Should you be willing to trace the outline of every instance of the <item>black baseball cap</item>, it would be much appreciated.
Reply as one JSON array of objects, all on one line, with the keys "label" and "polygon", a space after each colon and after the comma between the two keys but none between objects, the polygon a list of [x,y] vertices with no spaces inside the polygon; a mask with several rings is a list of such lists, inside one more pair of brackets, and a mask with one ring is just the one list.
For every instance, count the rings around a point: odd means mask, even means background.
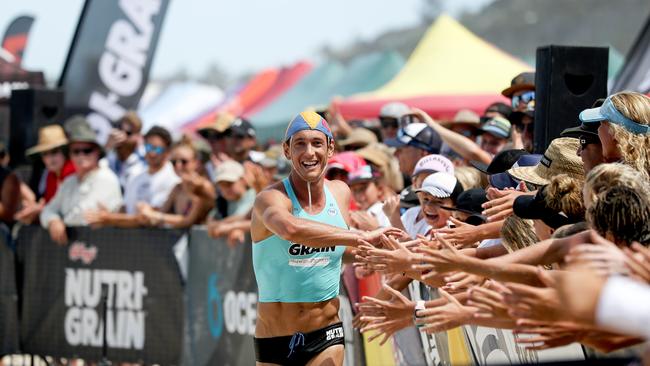
[{"label": "black baseball cap", "polygon": [[442,139],[436,131],[425,123],[411,123],[399,129],[397,134],[397,138],[388,140],[384,142],[386,145],[397,148],[407,146],[415,147],[426,151],[432,154],[439,154],[442,146]]},{"label": "black baseball cap", "polygon": [[[574,138],[585,139],[587,143],[592,143],[599,144],[601,143],[600,139],[598,135],[598,131],[599,123],[581,123],[579,126],[566,129],[561,132],[561,137],[570,137]],[[596,108],[601,106],[604,102],[605,98],[601,98],[596,100],[592,106],[592,108]]]},{"label": "black baseball cap", "polygon": [[570,217],[561,212],[558,212],[548,207],[545,200],[546,192],[546,186],[544,186],[534,195],[523,195],[516,198],[513,205],[513,211],[516,216],[525,219],[533,219],[542,220],[545,224],[554,229],[556,229],[562,226],[579,222],[584,221],[584,217]]},{"label": "black baseball cap", "polygon": [[246,119],[240,117],[236,117],[232,122],[229,128],[230,132],[232,136],[251,137],[256,137],[256,132],[252,124]]},{"label": "black baseball cap", "polygon": [[508,119],[511,113],[513,112],[511,107],[504,103],[500,102],[496,102],[491,104],[491,105],[487,107],[484,113],[493,112],[499,113],[500,114],[507,119]]},{"label": "black baseball cap", "polygon": [[481,215],[483,210],[481,206],[484,203],[488,201],[485,190],[481,188],[476,188],[464,191],[457,196],[455,207],[451,207],[441,206],[441,208],[452,211],[458,211],[466,213],[472,215]]},{"label": "black baseball cap", "polygon": [[480,171],[488,175],[498,174],[506,171],[512,167],[518,160],[522,156],[528,154],[527,150],[519,149],[511,149],[507,150],[503,150],[496,154],[492,160],[489,165],[478,161],[470,161],[471,165]]},{"label": "black baseball cap", "polygon": [[421,205],[420,204],[419,200],[415,191],[412,186],[410,186],[403,189],[400,193],[400,208],[409,208]]}]

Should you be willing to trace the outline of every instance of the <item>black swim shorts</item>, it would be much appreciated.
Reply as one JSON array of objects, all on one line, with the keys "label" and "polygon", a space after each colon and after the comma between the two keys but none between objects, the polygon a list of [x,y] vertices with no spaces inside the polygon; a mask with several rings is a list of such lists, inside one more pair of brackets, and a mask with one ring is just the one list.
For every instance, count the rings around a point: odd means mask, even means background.
[{"label": "black swim shorts", "polygon": [[256,357],[257,362],[278,364],[279,365],[304,365],[324,350],[331,346],[338,345],[344,345],[344,335],[342,323],[338,323],[307,333],[296,333],[292,336],[283,336],[267,338],[254,338]]}]

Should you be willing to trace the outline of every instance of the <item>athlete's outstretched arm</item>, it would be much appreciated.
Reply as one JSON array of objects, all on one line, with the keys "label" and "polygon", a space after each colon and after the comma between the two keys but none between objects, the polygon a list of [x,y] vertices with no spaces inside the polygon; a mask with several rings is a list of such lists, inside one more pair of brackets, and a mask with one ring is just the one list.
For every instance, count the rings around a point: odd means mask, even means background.
[{"label": "athlete's outstretched arm", "polygon": [[361,239],[375,244],[383,234],[401,236],[401,231],[394,228],[384,228],[368,232],[362,231],[353,231],[309,220],[298,218],[291,214],[291,202],[280,192],[272,190],[265,190],[258,195],[254,207],[254,214],[268,230],[286,240],[312,247],[327,247],[335,245],[356,246]]}]

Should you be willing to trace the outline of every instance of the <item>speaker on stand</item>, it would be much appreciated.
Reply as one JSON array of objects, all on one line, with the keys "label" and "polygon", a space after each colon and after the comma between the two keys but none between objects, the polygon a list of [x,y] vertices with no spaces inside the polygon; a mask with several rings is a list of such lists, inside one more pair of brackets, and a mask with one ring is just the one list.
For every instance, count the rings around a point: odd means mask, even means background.
[{"label": "speaker on stand", "polygon": [[590,108],[596,99],[606,97],[607,93],[608,53],[608,48],[600,47],[551,46],[539,47],[536,54],[536,76],[535,81],[536,89],[535,98],[534,153],[543,153],[553,139],[559,137],[562,130],[579,124],[578,115],[583,109]]}]

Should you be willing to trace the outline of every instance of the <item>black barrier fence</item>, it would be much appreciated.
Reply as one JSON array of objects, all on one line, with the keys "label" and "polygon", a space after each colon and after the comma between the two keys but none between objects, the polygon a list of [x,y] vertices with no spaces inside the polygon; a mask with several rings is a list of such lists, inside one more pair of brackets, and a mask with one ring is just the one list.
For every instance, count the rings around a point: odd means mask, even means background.
[{"label": "black barrier fence", "polygon": [[[257,288],[253,272],[250,239],[235,249],[230,249],[223,240],[209,238],[204,228],[194,228],[188,232],[158,229],[93,229],[81,227],[68,229],[69,245],[60,246],[51,241],[47,231],[35,226],[20,228],[16,240],[17,266],[14,266],[14,253],[4,242],[0,245],[0,355],[22,352],[45,356],[99,360],[103,357],[104,327],[106,323],[106,357],[113,362],[142,362],[146,364],[177,365],[254,365],[253,339],[257,310]],[[351,306],[342,286],[340,315],[346,329],[346,365],[362,365],[364,357],[359,334],[351,328],[352,315]],[[186,279],[181,278],[180,266],[188,268]],[[104,318],[103,298],[107,305],[106,322]]]},{"label": "black barrier fence", "polygon": [[[180,231],[148,229],[107,229],[73,228],[68,230],[69,245],[60,246],[51,241],[48,232],[38,227],[25,227],[20,230],[17,239],[17,251],[22,270],[22,303],[20,309],[20,338],[21,350],[31,354],[99,360],[102,356],[104,341],[104,323],[106,327],[107,358],[114,361],[171,364],[178,364],[182,345],[183,288],[177,264],[172,248],[182,235]],[[107,307],[105,323],[103,301],[104,297]]]}]

